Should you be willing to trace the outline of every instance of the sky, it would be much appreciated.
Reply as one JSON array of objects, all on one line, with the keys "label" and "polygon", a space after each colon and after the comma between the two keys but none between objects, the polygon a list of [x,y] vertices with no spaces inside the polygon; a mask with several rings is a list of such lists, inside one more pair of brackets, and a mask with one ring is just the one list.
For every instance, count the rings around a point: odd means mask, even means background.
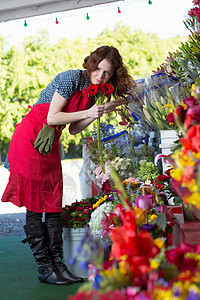
[{"label": "sky", "polygon": [[[153,0],[151,5],[148,4],[148,0],[126,0],[114,3],[102,5],[98,5],[88,8],[79,9],[57,13],[49,14],[36,17],[27,18],[4,22],[0,23],[0,36],[4,36],[9,45],[11,45],[17,42],[21,42],[25,36],[36,35],[41,30],[46,30],[49,35],[49,41],[54,44],[60,39],[65,37],[71,39],[79,37],[86,39],[89,37],[94,38],[106,28],[113,30],[116,24],[120,22],[129,26],[133,31],[137,28],[141,29],[145,33],[149,32],[157,34],[159,38],[169,38],[177,35],[181,35],[185,36],[189,33],[183,22],[188,16],[188,10],[192,8],[193,6],[192,0]],[[86,19],[87,13],[90,18],[89,20]],[[118,6],[121,11],[121,13],[118,13]],[[57,17],[59,24],[55,23]],[[25,20],[27,24],[26,28],[24,24]]]}]

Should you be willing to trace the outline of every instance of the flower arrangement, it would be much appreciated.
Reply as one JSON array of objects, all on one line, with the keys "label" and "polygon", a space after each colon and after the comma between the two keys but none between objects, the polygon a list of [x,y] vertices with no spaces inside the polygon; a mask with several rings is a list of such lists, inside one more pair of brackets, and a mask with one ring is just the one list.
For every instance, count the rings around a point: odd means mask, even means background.
[{"label": "flower arrangement", "polygon": [[95,274],[90,274],[90,282],[84,285],[76,296],[72,296],[68,299],[78,299],[81,295],[87,299],[105,299],[108,294],[111,298],[115,295],[119,295],[121,299],[167,299],[174,299],[175,295],[179,295],[179,299],[184,299],[191,294],[196,295],[197,299],[200,292],[198,284],[200,279],[199,274],[199,263],[200,245],[192,246],[185,244],[181,244],[175,249],[168,249],[164,247],[164,242],[159,238],[153,239],[149,232],[139,227],[141,217],[141,213],[138,215],[137,211],[129,211],[121,210],[120,215],[121,221],[120,226],[112,226],[112,230],[110,230],[110,234],[112,242],[111,254],[108,261],[101,264],[103,258],[102,249],[95,247],[90,236],[90,249],[98,259],[96,260],[91,259],[85,262],[84,267],[92,261],[93,265],[92,271]]},{"label": "flower arrangement", "polygon": [[[87,231],[77,257],[81,256],[80,250],[89,252],[85,256],[85,260],[82,265],[90,270],[89,282],[84,284],[75,296],[70,296],[68,300],[87,299],[95,300],[104,299],[112,299],[116,297],[119,299],[135,300],[142,299],[162,300],[167,299],[171,300],[177,297],[182,300],[199,299],[200,295],[200,289],[199,285],[200,279],[200,244],[193,246],[181,243],[177,248],[166,248],[164,240],[157,237],[153,237],[149,230],[145,227],[141,226],[145,219],[146,211],[140,208],[134,207],[130,207],[126,202],[126,193],[121,183],[118,187],[123,205],[117,206],[118,212],[115,219],[109,220],[108,229],[112,243],[110,255],[108,260],[104,261],[104,251],[103,246],[98,244]],[[115,183],[119,184],[118,178],[114,178]],[[112,175],[116,173],[111,170]]]},{"label": "flower arrangement", "polygon": [[[105,202],[100,205],[92,212],[91,217],[91,218],[88,224],[90,228],[91,232],[91,233],[95,238],[104,239],[103,232],[102,221],[109,213],[114,212],[115,208],[115,205],[111,202]],[[108,239],[104,241],[108,243],[110,242]]]},{"label": "flower arrangement", "polygon": [[[105,97],[109,97],[112,93],[114,89],[113,86],[108,83],[105,83],[101,84],[92,84],[86,89],[87,88],[83,88],[83,94],[84,98],[89,98],[93,97],[97,105],[102,105],[105,100]],[[105,168],[104,164],[102,146],[101,142],[100,125],[100,118],[98,118],[97,121],[97,135],[98,147],[100,163],[102,168],[102,170],[105,174]]]},{"label": "flower arrangement", "polygon": [[74,229],[78,228],[82,228],[87,225],[88,225],[93,208],[89,198],[88,198],[81,201],[76,201],[70,205],[67,205],[63,208],[62,213],[62,226],[68,228],[74,228]]},{"label": "flower arrangement", "polygon": [[181,130],[182,134],[180,141],[181,149],[174,152],[168,160],[172,164],[173,168],[171,172],[173,188],[185,203],[193,205],[199,210],[200,206],[200,148],[199,144],[200,138],[200,99],[199,80],[196,80],[196,85],[193,85],[192,94],[191,96],[183,100],[182,106],[184,106],[184,110],[181,116],[177,113],[176,106],[174,109],[174,120],[177,125]]}]

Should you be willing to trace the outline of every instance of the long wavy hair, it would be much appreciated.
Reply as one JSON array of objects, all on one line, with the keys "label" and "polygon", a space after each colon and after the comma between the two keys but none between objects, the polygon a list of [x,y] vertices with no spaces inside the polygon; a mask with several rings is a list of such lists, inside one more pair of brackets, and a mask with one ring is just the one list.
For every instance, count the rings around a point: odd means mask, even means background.
[{"label": "long wavy hair", "polygon": [[115,47],[111,46],[101,46],[94,51],[88,56],[84,59],[83,67],[86,69],[86,74],[89,79],[91,77],[91,73],[96,70],[97,67],[100,62],[105,59],[109,61],[113,67],[114,72],[112,76],[109,81],[109,83],[113,85],[114,90],[113,94],[114,98],[123,97],[121,98],[126,98],[126,94],[131,94],[131,91],[135,85],[133,78],[129,75],[127,69],[124,64],[123,61],[122,57],[119,52]]}]

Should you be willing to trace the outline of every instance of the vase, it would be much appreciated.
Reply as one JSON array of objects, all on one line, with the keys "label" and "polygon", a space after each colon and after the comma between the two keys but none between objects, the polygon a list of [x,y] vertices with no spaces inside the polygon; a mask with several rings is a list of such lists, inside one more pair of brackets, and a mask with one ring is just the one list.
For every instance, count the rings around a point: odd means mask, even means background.
[{"label": "vase", "polygon": [[70,265],[69,262],[70,258],[74,257],[76,254],[77,248],[85,232],[85,228],[76,228],[78,229],[70,228],[63,228],[63,245],[64,261],[70,271],[74,274],[83,278],[87,278],[88,276],[88,272],[81,269],[78,262],[74,265]]},{"label": "vase", "polygon": [[183,214],[184,220],[185,222],[190,221],[199,221],[200,219],[200,212],[194,205],[187,203],[186,204],[183,200],[182,202]]}]

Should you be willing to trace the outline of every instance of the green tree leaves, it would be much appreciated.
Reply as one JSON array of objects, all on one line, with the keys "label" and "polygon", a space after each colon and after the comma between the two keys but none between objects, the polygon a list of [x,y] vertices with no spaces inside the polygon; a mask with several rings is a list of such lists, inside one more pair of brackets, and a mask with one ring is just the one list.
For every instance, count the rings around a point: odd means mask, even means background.
[{"label": "green tree leaves", "polygon": [[[15,125],[20,122],[29,110],[28,106],[36,102],[42,89],[59,73],[71,69],[82,69],[83,59],[99,46],[104,45],[110,45],[115,46],[123,57],[124,62],[133,78],[142,77],[151,75],[152,70],[156,69],[164,60],[169,51],[175,51],[182,39],[179,37],[165,40],[161,40],[154,34],[148,33],[144,33],[139,29],[133,31],[126,25],[118,23],[113,31],[106,28],[100,35],[93,39],[89,38],[85,42],[81,37],[73,40],[66,39],[61,39],[54,45],[49,45],[47,32],[41,31],[35,36],[26,37],[21,44],[17,44],[8,49],[5,48],[6,43],[4,39],[0,37],[0,144],[4,145],[9,142],[15,129]],[[89,135],[94,125],[92,124],[83,132],[75,136],[71,136],[66,128],[63,132],[61,141],[66,151],[70,143],[80,144],[83,136]],[[117,119],[114,113],[101,119],[103,121],[112,122],[114,126],[118,126],[119,117]]]}]

